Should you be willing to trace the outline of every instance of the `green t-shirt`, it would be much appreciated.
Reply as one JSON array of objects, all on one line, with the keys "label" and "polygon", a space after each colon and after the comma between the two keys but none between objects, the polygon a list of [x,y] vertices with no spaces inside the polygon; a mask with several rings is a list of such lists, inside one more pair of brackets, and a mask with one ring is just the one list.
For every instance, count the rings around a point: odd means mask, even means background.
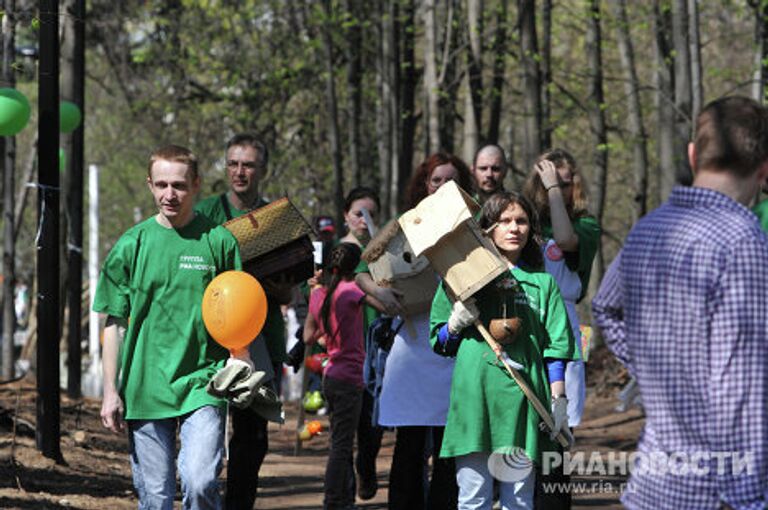
[{"label": "green t-shirt", "polygon": [[[373,307],[367,304],[365,304],[363,308],[363,333],[365,338],[371,325],[381,314]],[[368,263],[361,259],[355,270],[355,274],[364,273],[370,273]],[[366,249],[363,245],[362,250]]]},{"label": "green t-shirt", "polygon": [[[530,459],[539,464],[542,451],[556,451],[558,447],[549,438],[548,433],[539,431],[540,418],[517,384],[505,370],[475,327],[465,328],[458,348],[451,386],[449,410],[440,457],[453,457],[476,452],[490,453],[502,448],[518,447],[524,449]],[[551,398],[544,358],[580,360],[562,297],[554,280],[548,273],[516,268],[503,274],[475,294],[481,322],[487,326],[492,319],[514,316],[521,317],[521,327],[514,341],[504,347],[509,357],[524,366],[520,373],[547,409]],[[439,329],[447,322],[453,307],[441,283],[433,301],[430,318],[431,342],[435,346]],[[518,291],[507,288],[516,280],[519,284]]]},{"label": "green t-shirt", "polygon": [[[266,320],[261,333],[265,339],[268,352],[273,363],[281,363],[287,360],[285,324],[280,305],[272,296],[267,295],[268,310]],[[195,210],[205,215],[217,224],[222,224],[230,219],[242,216],[251,211],[238,209],[233,206],[226,193],[206,198],[196,203]],[[255,208],[261,207],[269,203],[261,198]],[[222,196],[226,202],[226,206],[222,200]]]},{"label": "green t-shirt", "polygon": [[207,383],[228,356],[228,352],[209,337],[202,319],[201,303],[206,286],[220,272],[242,268],[236,240],[226,229],[219,227],[203,215],[197,214],[189,224],[180,229],[165,228],[153,217],[138,224],[121,236],[104,262],[93,305],[93,310],[129,321],[121,349],[119,390],[125,405],[125,418],[130,419],[163,419],[182,415],[206,405],[224,406],[226,401],[210,396],[205,390]]},{"label": "green t-shirt", "polygon": [[[588,288],[593,262],[598,250],[601,234],[601,229],[595,218],[588,216],[583,216],[573,220],[572,226],[579,240],[578,251],[572,252],[564,252],[565,260],[567,267],[578,274],[581,284],[582,289],[579,297],[579,301],[586,295]],[[545,239],[553,238],[551,223],[542,226],[542,232]]]},{"label": "green t-shirt", "polygon": [[768,232],[768,199],[762,201],[756,205],[753,209],[753,211],[757,216],[764,231]]}]

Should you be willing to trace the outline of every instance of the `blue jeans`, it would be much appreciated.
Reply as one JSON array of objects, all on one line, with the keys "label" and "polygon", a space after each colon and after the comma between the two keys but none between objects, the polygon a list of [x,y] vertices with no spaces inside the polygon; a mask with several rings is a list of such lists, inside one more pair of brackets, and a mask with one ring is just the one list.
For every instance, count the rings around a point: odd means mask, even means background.
[{"label": "blue jeans", "polygon": [[[493,502],[493,491],[494,479],[488,467],[489,453],[472,453],[471,454],[455,457],[457,482],[459,486],[459,510],[472,510],[491,509]],[[522,509],[529,510],[534,509],[535,470],[531,469],[530,474],[520,482],[507,482],[499,481],[499,495],[502,510]]]},{"label": "blue jeans", "polygon": [[129,420],[129,444],[134,485],[139,497],[139,509],[144,510],[172,510],[176,487],[176,471],[174,463],[176,455],[176,433],[178,425],[181,446],[178,457],[178,463],[183,497],[181,506],[185,509],[221,509],[221,504],[219,476],[223,466],[224,410],[213,406],[205,406],[187,414],[176,418],[152,420]]}]

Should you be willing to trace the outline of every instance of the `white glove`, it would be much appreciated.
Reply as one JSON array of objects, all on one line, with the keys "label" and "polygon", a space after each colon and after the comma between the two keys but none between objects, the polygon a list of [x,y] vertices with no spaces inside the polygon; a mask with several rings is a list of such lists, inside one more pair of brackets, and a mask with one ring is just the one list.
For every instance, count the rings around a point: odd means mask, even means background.
[{"label": "white glove", "polygon": [[474,298],[470,298],[464,301],[458,300],[454,302],[452,311],[447,323],[449,332],[450,333],[455,335],[459,333],[464,329],[474,324],[474,323],[479,317],[480,313],[478,309]]},{"label": "white glove", "polygon": [[554,424],[553,428],[550,432],[550,439],[554,441],[559,432],[568,426],[568,419],[567,410],[568,402],[567,398],[563,395],[552,400],[552,420]]}]

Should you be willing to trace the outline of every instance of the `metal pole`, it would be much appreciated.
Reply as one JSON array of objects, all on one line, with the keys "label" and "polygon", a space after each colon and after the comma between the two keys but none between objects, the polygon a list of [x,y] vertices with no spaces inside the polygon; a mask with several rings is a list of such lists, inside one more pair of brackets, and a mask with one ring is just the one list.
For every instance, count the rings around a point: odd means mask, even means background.
[{"label": "metal pole", "polygon": [[89,351],[90,365],[86,377],[85,394],[92,397],[100,396],[102,389],[100,353],[100,331],[99,314],[93,311],[93,305],[99,273],[99,220],[98,216],[99,202],[99,171],[97,165],[90,165],[88,180],[88,199],[89,237],[88,260],[89,294],[90,299],[89,312]]}]

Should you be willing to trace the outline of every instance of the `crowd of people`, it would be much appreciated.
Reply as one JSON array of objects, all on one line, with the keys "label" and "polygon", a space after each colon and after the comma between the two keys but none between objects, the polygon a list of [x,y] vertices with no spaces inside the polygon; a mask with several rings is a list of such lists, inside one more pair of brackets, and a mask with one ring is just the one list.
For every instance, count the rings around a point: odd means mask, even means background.
[{"label": "crowd of people", "polygon": [[[305,291],[308,307],[301,342],[328,352],[321,385],[330,419],[330,443],[324,483],[324,509],[349,509],[377,494],[376,460],[384,429],[395,429],[395,445],[388,486],[389,509],[490,509],[497,499],[502,509],[570,508],[567,483],[558,491],[542,491],[542,480],[568,481],[564,472],[541,473],[543,453],[564,451],[556,439],[580,424],[584,408],[586,383],[577,303],[585,298],[602,229],[590,213],[586,184],[575,158],[562,148],[542,152],[520,190],[504,189],[509,165],[503,148],[492,143],[479,148],[470,165],[444,151],[428,155],[412,174],[400,209],[410,210],[451,180],[482,204],[476,220],[498,251],[507,270],[468,299],[458,300],[435,273],[435,297],[427,309],[405,310],[403,292],[375,280],[361,255],[376,233],[382,213],[376,191],[362,187],[349,191],[344,205],[345,233],[335,241],[328,238],[322,266]],[[768,416],[766,412],[768,341],[768,240],[755,213],[766,219],[765,204],[750,210],[768,176],[768,111],[750,99],[731,97],[712,102],[699,115],[689,157],[694,179],[692,187],[675,187],[667,203],[637,223],[605,278],[593,302],[593,313],[610,347],[638,382],[647,415],[640,451],[748,451],[754,454],[755,472],[742,476],[633,476],[623,501],[630,508],[764,508],[768,488]],[[268,450],[268,417],[257,408],[239,408],[208,392],[209,381],[227,367],[229,354],[207,336],[198,305],[207,285],[219,272],[243,268],[236,240],[221,224],[267,204],[258,185],[268,165],[268,148],[255,135],[238,134],[225,145],[228,191],[196,202],[200,181],[196,158],[189,149],[173,145],[157,149],[150,158],[146,180],[159,212],[122,235],[104,263],[93,308],[105,314],[103,425],[117,432],[127,428],[133,477],[141,508],[173,508],[178,468],[183,508],[254,508],[261,465]],[[259,381],[278,393],[286,355],[286,336],[281,307],[291,300],[293,284],[277,277],[262,281],[269,302],[267,323],[248,351],[249,364],[264,374]],[[517,451],[533,468],[513,481],[493,471],[493,455]],[[513,365],[548,412],[548,428],[517,381],[509,376],[508,363]],[[228,407],[232,426],[223,499],[219,479],[224,464],[225,420]],[[380,345],[374,340],[385,323],[392,344]],[[495,342],[482,337],[489,328]]]}]

